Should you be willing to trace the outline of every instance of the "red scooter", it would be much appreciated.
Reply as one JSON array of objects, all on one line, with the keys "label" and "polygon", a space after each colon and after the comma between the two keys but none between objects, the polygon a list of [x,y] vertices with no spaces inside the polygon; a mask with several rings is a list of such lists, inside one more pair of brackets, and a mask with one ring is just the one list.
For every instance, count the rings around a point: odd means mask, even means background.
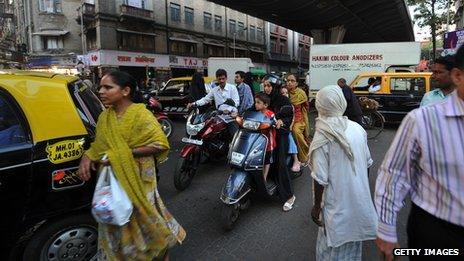
[{"label": "red scooter", "polygon": [[154,115],[160,124],[167,138],[169,138],[172,133],[173,129],[173,124],[171,120],[168,117],[167,113],[163,112],[161,103],[155,98],[151,96],[145,97],[146,101],[148,99],[147,103],[147,107]]},{"label": "red scooter", "polygon": [[199,165],[203,158],[215,161],[225,159],[228,153],[229,145],[231,138],[227,128],[227,122],[234,120],[224,114],[220,111],[214,110],[201,113],[198,108],[194,108],[190,113],[187,119],[186,130],[188,137],[181,138],[185,145],[182,150],[174,175],[174,184],[177,190],[182,191],[188,187],[197,171]]}]

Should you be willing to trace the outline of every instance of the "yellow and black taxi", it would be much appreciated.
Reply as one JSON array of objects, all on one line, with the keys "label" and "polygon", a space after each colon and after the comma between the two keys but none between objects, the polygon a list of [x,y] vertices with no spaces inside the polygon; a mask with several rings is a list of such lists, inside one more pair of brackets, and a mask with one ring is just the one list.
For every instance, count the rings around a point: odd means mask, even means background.
[{"label": "yellow and black taxi", "polygon": [[[188,113],[188,109],[186,107],[187,103],[191,102],[189,94],[190,94],[190,88],[192,80],[192,76],[188,77],[183,77],[173,78],[168,81],[156,94],[157,98],[162,105],[164,112],[168,114],[169,116],[184,115]],[[205,83],[205,87],[207,94],[214,86],[214,81],[217,79],[214,77],[203,77]]]},{"label": "yellow and black taxi", "polygon": [[386,121],[393,122],[401,121],[407,113],[414,109],[419,107],[422,98],[426,92],[430,91],[431,87],[430,81],[432,73],[424,72],[391,72],[389,73],[362,73],[357,76],[350,85],[357,97],[367,97],[376,100],[380,106],[378,110],[385,117]]},{"label": "yellow and black taxi", "polygon": [[[0,199],[2,210],[0,217],[0,236],[2,244],[2,254],[8,253],[11,260],[90,260],[97,252],[97,229],[89,210],[96,181],[84,182],[78,178],[77,172],[80,159],[94,137],[97,118],[104,108],[96,96],[76,77],[26,71],[0,72]],[[8,257],[2,256],[2,261]]]}]

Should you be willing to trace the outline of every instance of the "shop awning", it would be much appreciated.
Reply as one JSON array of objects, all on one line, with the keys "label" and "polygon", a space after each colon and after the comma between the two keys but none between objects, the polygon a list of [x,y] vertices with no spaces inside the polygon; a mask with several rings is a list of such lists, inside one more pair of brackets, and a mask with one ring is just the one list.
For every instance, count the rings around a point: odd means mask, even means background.
[{"label": "shop awning", "polygon": [[225,47],[225,45],[226,44],[217,42],[205,40],[204,43],[204,44],[209,45],[221,47]]},{"label": "shop awning", "polygon": [[192,43],[198,44],[200,42],[190,39],[186,38],[174,37],[169,37],[170,40],[175,41],[187,42]]},{"label": "shop awning", "polygon": [[265,69],[260,67],[254,67],[250,69],[250,72],[254,75],[260,75],[258,76],[266,75],[267,73]]},{"label": "shop awning", "polygon": [[48,36],[61,36],[65,35],[69,33],[69,31],[63,30],[46,30],[42,31],[33,33],[33,35]]},{"label": "shop awning", "polygon": [[129,33],[136,34],[144,35],[153,36],[157,36],[157,34],[153,33],[142,32],[130,30],[120,29],[115,29],[119,32]]}]

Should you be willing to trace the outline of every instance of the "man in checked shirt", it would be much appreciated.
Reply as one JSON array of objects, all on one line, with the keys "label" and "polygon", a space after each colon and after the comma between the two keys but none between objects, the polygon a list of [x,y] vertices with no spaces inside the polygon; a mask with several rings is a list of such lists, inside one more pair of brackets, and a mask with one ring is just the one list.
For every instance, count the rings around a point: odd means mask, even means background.
[{"label": "man in checked shirt", "polygon": [[[459,249],[460,256],[464,254],[464,45],[458,51],[455,58],[455,67],[452,71],[452,79],[457,88],[446,101],[426,107],[422,107],[411,112],[404,119],[389,150],[379,170],[378,177],[376,182],[375,203],[379,219],[376,243],[385,260],[393,260],[393,248],[398,247],[396,229],[397,214],[404,205],[404,199],[409,193],[411,197],[412,205],[407,224],[408,248],[435,249]],[[411,260],[425,258],[418,256],[410,256]]]}]

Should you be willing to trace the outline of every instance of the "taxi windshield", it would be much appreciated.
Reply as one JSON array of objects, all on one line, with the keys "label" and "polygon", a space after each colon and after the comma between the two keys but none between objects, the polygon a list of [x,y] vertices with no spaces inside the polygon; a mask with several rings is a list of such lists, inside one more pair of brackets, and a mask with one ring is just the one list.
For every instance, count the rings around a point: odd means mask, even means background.
[{"label": "taxi windshield", "polygon": [[[95,128],[98,117],[104,108],[100,101],[88,86],[81,81],[77,81],[69,85],[70,91],[73,97],[73,100],[77,108],[78,112],[86,127],[88,131],[94,132],[91,129]],[[92,127],[88,126],[91,125]]]}]

